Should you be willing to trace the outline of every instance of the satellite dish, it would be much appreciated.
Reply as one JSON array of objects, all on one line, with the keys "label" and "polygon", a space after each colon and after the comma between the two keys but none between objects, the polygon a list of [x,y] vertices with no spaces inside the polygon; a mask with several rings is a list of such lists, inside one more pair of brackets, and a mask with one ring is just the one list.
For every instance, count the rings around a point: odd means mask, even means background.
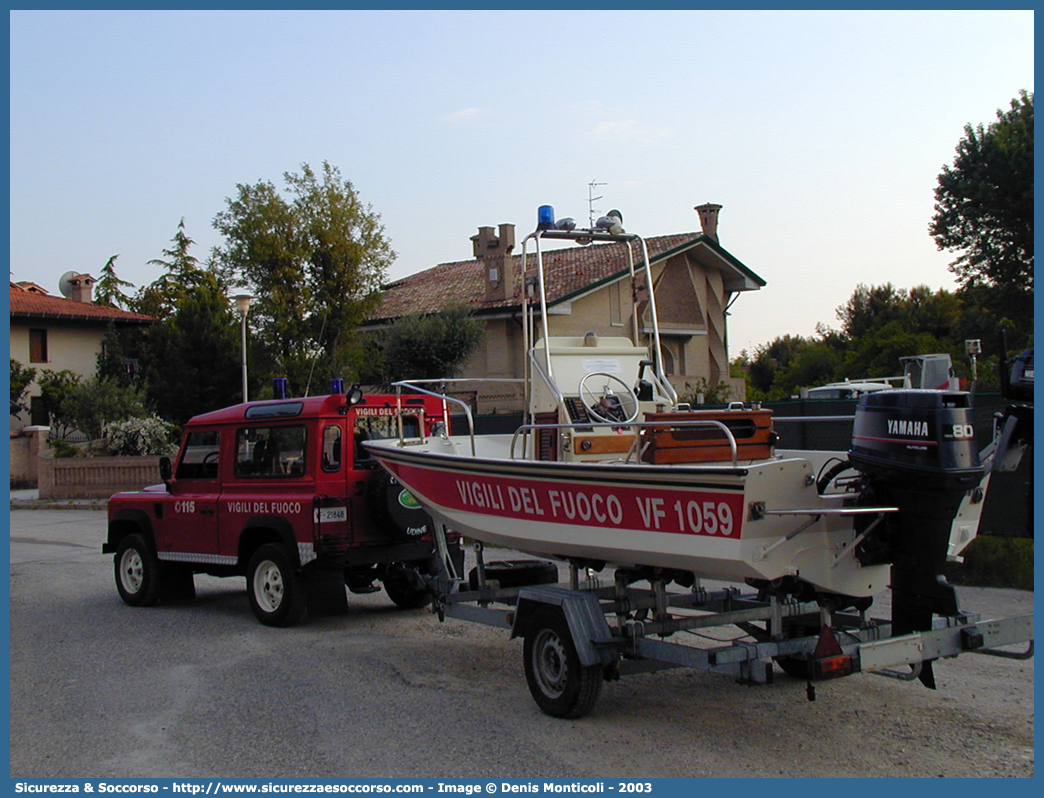
[{"label": "satellite dish", "polygon": [[81,275],[77,272],[73,271],[68,271],[59,279],[59,288],[60,292],[65,298],[70,299],[72,298],[73,280]]}]

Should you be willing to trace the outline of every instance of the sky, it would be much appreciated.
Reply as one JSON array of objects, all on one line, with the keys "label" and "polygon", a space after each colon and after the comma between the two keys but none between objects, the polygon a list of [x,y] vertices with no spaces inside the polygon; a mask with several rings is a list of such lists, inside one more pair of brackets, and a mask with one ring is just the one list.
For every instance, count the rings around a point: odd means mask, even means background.
[{"label": "sky", "polygon": [[720,244],[768,284],[738,299],[729,318],[730,357],[786,334],[813,336],[818,324],[839,327],[836,311],[860,284],[955,289],[949,252],[939,252],[928,233],[938,175],[952,160],[966,124],[990,124],[1022,89],[1033,91],[1033,13],[1029,11],[414,11],[13,11],[10,17],[10,279],[35,281],[53,293],[67,270],[97,275],[113,254],[119,276],[141,287],[160,275],[147,261],[163,256],[182,218],[200,261],[222,240],[211,224],[239,185],[267,181],[283,187],[283,174],[330,161],[380,216],[397,255],[389,279],[472,256],[470,237],[481,227],[514,222],[518,239],[534,229],[539,204],[586,224],[593,181],[596,215],[617,207],[628,231],[648,237],[700,230],[694,205],[721,203]]}]

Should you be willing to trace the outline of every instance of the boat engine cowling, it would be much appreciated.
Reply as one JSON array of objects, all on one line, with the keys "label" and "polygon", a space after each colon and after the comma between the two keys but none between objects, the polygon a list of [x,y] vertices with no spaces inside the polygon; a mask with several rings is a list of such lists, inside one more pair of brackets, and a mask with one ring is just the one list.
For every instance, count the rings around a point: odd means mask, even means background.
[{"label": "boat engine cowling", "polygon": [[970,393],[944,390],[893,390],[863,395],[857,405],[849,461],[864,475],[865,487],[860,503],[899,508],[863,540],[855,554],[864,565],[892,563],[893,634],[900,634],[931,629],[933,614],[956,615],[959,611],[956,594],[943,575],[952,523],[966,494],[979,486],[985,474],[976,446]]}]

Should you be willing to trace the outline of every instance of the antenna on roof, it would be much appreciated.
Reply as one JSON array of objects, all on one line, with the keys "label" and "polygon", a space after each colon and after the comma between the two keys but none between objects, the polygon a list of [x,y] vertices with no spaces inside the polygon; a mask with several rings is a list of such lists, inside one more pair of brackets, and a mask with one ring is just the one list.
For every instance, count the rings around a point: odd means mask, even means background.
[{"label": "antenna on roof", "polygon": [[596,212],[593,206],[594,201],[602,199],[601,195],[594,197],[593,192],[595,187],[607,185],[607,183],[596,182],[593,180],[588,184],[589,188],[589,196],[588,200],[589,204],[589,229],[593,229],[595,225],[595,214]]}]

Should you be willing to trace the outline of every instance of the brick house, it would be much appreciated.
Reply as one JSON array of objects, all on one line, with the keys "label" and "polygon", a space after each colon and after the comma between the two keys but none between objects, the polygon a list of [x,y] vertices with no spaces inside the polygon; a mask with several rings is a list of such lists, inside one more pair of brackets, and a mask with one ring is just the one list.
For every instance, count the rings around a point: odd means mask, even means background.
[{"label": "brick house", "polygon": [[[10,283],[10,324],[11,358],[23,365],[40,371],[47,370],[55,371],[68,370],[87,378],[95,374],[97,356],[109,325],[124,326],[137,326],[155,323],[155,318],[94,304],[91,299],[94,280],[89,274],[73,277],[69,298],[52,296],[33,282]],[[31,406],[30,412],[11,416],[11,429],[13,433],[28,425],[46,425],[48,421],[39,406],[39,387],[35,381],[27,392]]]},{"label": "brick house", "polygon": [[[745,399],[744,380],[730,378],[725,311],[741,292],[759,290],[766,282],[721,246],[717,234],[718,205],[699,206],[702,231],[646,238],[652,267],[665,369],[670,380],[679,390],[704,378],[711,384],[728,383],[733,399]],[[361,328],[371,331],[405,314],[437,312],[453,300],[465,301],[486,324],[485,346],[469,360],[462,377],[518,378],[522,376],[521,287],[521,254],[514,254],[514,225],[501,225],[496,233],[488,226],[472,237],[475,259],[440,264],[386,286],[376,315]],[[548,319],[551,336],[573,336],[593,332],[602,336],[630,336],[634,327],[625,244],[613,243],[554,249],[543,253],[548,300]],[[491,384],[481,391],[478,412],[508,412],[521,408],[522,391]],[[651,332],[647,302],[638,305],[637,331],[644,342]],[[535,263],[532,244],[527,248],[530,268]]]}]

